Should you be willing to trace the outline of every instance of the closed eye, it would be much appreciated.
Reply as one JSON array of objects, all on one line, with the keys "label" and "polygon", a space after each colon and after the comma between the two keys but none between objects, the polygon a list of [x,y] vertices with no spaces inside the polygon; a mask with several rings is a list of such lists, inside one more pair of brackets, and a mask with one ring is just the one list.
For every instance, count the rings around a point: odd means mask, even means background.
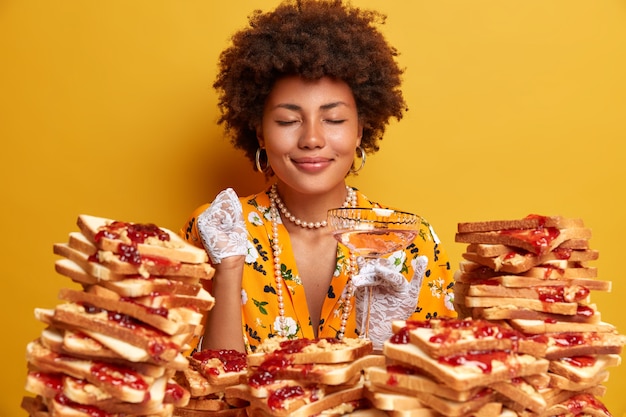
[{"label": "closed eye", "polygon": [[297,121],[295,120],[278,120],[274,121],[280,126],[288,126],[297,123]]}]

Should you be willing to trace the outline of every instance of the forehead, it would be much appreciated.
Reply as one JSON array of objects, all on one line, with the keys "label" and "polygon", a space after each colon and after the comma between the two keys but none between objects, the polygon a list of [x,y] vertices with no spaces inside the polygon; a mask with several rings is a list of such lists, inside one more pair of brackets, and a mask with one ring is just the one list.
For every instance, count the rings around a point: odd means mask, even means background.
[{"label": "forehead", "polygon": [[321,106],[332,103],[343,103],[349,106],[354,106],[354,97],[351,89],[347,83],[341,80],[328,77],[324,77],[316,80],[308,80],[298,76],[287,76],[279,79],[274,85],[267,99],[267,104],[272,107],[278,105],[286,103],[302,106],[306,105]]}]

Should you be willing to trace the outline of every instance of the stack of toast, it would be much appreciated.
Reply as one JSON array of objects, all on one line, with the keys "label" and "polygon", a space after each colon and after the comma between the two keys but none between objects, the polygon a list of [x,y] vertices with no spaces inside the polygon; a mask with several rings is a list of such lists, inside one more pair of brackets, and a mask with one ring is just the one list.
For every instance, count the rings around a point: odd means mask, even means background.
[{"label": "stack of toast", "polygon": [[205,251],[188,244],[171,231],[152,224],[128,223],[82,214],[77,220],[79,231],[70,233],[68,243],[54,244],[54,253],[63,257],[54,264],[58,273],[70,279],[80,287],[60,289],[59,298],[64,301],[52,309],[36,308],[35,317],[47,326],[38,338],[27,345],[28,374],[25,388],[34,395],[23,397],[22,406],[32,416],[42,417],[51,416],[172,416],[174,407],[188,404],[190,393],[172,378],[190,365],[183,353],[189,350],[192,339],[202,334],[202,315],[213,307],[214,299],[203,287],[203,281],[211,279],[214,271]]},{"label": "stack of toast", "polygon": [[304,417],[322,415],[327,417],[344,415],[364,407],[366,403],[363,398],[363,369],[384,363],[384,357],[372,354],[372,343],[364,339],[305,339],[289,340],[282,338],[267,339],[254,353],[248,355],[248,375],[244,383],[226,388],[226,398],[236,398],[249,403],[248,416],[291,416]]},{"label": "stack of toast", "polygon": [[585,227],[582,220],[553,216],[530,215],[524,218],[514,220],[459,223],[455,241],[468,244],[455,279],[455,303],[459,316],[500,322],[536,340],[544,340],[547,346],[543,357],[549,361],[549,384],[540,391],[546,403],[546,415],[561,415],[564,403],[582,395],[601,409],[603,405],[596,398],[604,394],[605,387],[601,384],[608,379],[608,367],[619,365],[622,348],[626,341],[626,337],[619,334],[614,326],[601,320],[601,316],[590,295],[592,291],[611,291],[611,282],[597,279],[597,269],[590,264],[598,258],[599,252],[590,248],[591,230]]},{"label": "stack of toast", "polygon": [[240,384],[245,382],[247,374],[247,361],[246,354],[233,350],[213,350],[205,349],[193,353],[188,358],[191,366],[181,371],[177,371],[174,379],[190,392],[190,399],[186,405],[175,407],[174,417],[245,417],[248,402],[237,398],[226,398],[226,389],[231,386]]},{"label": "stack of toast", "polygon": [[384,410],[390,415],[396,417],[413,416],[492,417],[501,416],[507,405],[538,413],[546,406],[538,391],[547,384],[549,361],[543,358],[547,346],[545,342],[526,337],[519,332],[494,322],[469,319],[432,319],[424,321],[397,321],[393,323],[394,335],[382,345],[387,364],[368,368],[365,372],[366,380],[365,395],[376,408]]}]

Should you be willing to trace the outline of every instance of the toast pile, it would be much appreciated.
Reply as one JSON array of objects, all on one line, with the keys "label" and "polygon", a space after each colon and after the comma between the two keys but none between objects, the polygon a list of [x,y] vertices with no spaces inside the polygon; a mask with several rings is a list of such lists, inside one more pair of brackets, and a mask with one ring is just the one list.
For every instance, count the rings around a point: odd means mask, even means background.
[{"label": "toast pile", "polygon": [[175,407],[174,416],[179,417],[242,417],[246,416],[247,401],[226,397],[226,388],[245,382],[247,374],[247,360],[245,354],[234,350],[206,350],[196,351],[188,358],[190,366],[182,371],[178,371],[173,378],[190,392],[190,400],[186,405]]},{"label": "toast pile", "polygon": [[484,320],[464,319],[432,319],[425,321],[398,321],[393,323],[394,334],[383,346],[383,353],[386,359],[386,365],[370,367],[365,372],[366,382],[365,395],[377,409],[386,410],[391,416],[446,416],[459,417],[472,416],[493,417],[501,415],[506,404],[520,404],[520,408],[539,413],[546,405],[538,390],[547,384],[549,361],[542,357],[547,346],[544,341],[526,337],[519,332],[506,326]]},{"label": "toast pile", "polygon": [[[589,264],[598,258],[598,251],[590,248],[591,231],[584,226],[582,220],[551,216],[530,215],[522,219],[503,221],[490,221],[459,224],[455,241],[468,244],[455,279],[455,304],[460,317],[470,317],[502,323],[536,340],[545,340],[546,350],[542,357],[549,361],[549,384],[541,392],[546,404],[544,412],[550,415],[563,415],[563,404],[575,396],[586,395],[586,403],[595,403],[600,410],[604,407],[597,397],[603,395],[605,387],[601,384],[608,379],[608,367],[619,365],[622,348],[626,341],[626,337],[619,334],[614,326],[601,320],[600,313],[591,301],[591,291],[611,291],[611,282],[597,279],[597,269]],[[517,407],[513,407],[515,411],[528,412]]]},{"label": "toast pile", "polygon": [[341,416],[364,407],[367,403],[363,398],[363,369],[384,363],[384,358],[380,355],[372,355],[372,342],[362,339],[304,339],[290,340],[279,338],[266,340],[253,354],[248,355],[248,373],[245,383],[226,388],[226,398],[236,398],[249,403],[248,416],[291,416],[304,417],[321,415],[326,416]]},{"label": "toast pile", "polygon": [[73,288],[62,288],[58,295],[63,302],[51,309],[35,308],[35,317],[46,325],[40,336],[27,345],[28,371],[25,389],[36,396],[23,398],[22,406],[32,416],[44,417],[49,416],[172,416],[175,407],[187,405],[191,394],[173,378],[175,374],[188,368],[190,364],[183,354],[190,349],[190,341],[202,333],[202,315],[213,307],[214,299],[203,287],[203,280],[212,279],[213,270],[204,251],[188,244],[171,231],[152,224],[127,223],[82,214],[77,221],[79,231],[69,233],[69,242],[54,244],[54,253],[63,257],[55,262],[55,271],[80,285]]}]

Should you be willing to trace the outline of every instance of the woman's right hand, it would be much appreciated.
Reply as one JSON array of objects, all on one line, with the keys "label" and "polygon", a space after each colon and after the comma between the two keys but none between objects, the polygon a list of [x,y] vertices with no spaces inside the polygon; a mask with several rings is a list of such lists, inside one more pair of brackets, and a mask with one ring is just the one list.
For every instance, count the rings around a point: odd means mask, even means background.
[{"label": "woman's right hand", "polygon": [[205,332],[200,344],[199,349],[232,349],[245,352],[244,338],[241,326],[241,282],[247,248],[247,233],[243,216],[243,209],[236,193],[231,189],[226,189],[218,194],[215,199],[207,209],[197,217],[197,228],[205,249],[215,267],[215,273],[211,282],[211,292],[217,301],[212,310],[208,312],[205,324]]},{"label": "woman's right hand", "polygon": [[[207,209],[198,216],[197,223],[198,230],[204,246],[213,263],[217,264],[221,263],[224,259],[236,256],[245,256],[247,253],[247,233],[244,220],[242,207],[237,195],[233,189],[229,188],[217,194],[215,199]],[[232,258],[229,263],[235,260]]]}]

